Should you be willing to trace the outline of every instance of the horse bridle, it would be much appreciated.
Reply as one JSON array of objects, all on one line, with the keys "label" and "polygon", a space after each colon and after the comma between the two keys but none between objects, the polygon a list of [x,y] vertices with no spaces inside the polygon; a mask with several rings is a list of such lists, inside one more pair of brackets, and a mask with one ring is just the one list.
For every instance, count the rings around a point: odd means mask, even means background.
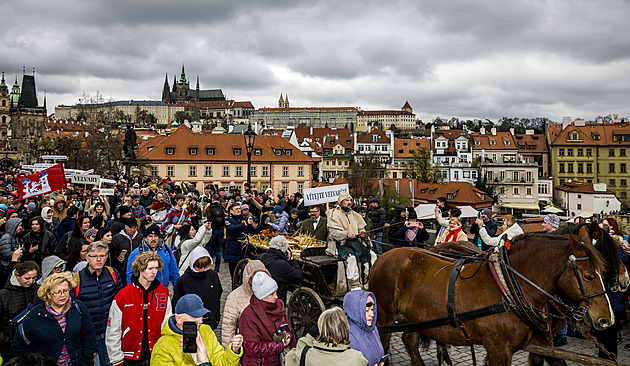
[{"label": "horse bridle", "polygon": [[[556,303],[570,312],[573,316],[575,320],[580,321],[582,320],[590,307],[590,303],[589,299],[604,295],[607,295],[605,290],[601,292],[589,295],[586,294],[582,281],[577,268],[577,262],[590,260],[590,256],[576,258],[572,253],[560,273],[555,278],[553,283],[557,285],[559,280],[570,267],[573,269],[574,276],[576,277],[582,297],[576,301],[577,308],[571,306],[563,302],[552,299]],[[578,305],[584,301],[584,305],[580,306]]]}]

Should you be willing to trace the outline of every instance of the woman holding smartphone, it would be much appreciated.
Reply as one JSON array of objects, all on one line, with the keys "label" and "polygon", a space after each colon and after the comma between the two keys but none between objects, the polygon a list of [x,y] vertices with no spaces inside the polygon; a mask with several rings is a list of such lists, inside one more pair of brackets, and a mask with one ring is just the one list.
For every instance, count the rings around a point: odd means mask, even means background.
[{"label": "woman holding smartphone", "polygon": [[429,239],[429,235],[427,231],[424,227],[422,223],[417,219],[417,214],[413,208],[408,208],[408,213],[407,220],[404,225],[402,225],[395,235],[399,240],[399,242],[404,243],[408,246],[417,247],[422,245],[424,241]]}]

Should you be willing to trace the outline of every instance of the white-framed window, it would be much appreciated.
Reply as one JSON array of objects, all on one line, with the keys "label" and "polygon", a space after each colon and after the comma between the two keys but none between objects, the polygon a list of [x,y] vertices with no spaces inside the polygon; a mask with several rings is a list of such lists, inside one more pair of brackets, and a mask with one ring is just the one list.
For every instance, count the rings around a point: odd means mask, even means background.
[{"label": "white-framed window", "polygon": [[197,155],[197,148],[189,148],[189,154],[192,155]]},{"label": "white-framed window", "polygon": [[253,177],[255,177],[257,174],[257,170],[255,166],[252,166],[250,171],[250,175]]},{"label": "white-framed window", "polygon": [[454,171],[453,174],[453,178],[456,182],[459,178],[459,171]]},{"label": "white-framed window", "polygon": [[526,194],[528,195],[532,195],[532,188],[528,187],[526,189]]},{"label": "white-framed window", "polygon": [[283,166],[282,169],[282,176],[284,177],[288,177],[289,175],[289,167],[287,166]]},{"label": "white-framed window", "polygon": [[285,149],[285,155],[289,156],[292,155],[292,151],[291,149],[287,149],[286,151]]},{"label": "white-framed window", "polygon": [[189,176],[193,177],[196,176],[196,167],[195,165],[191,165],[190,167],[189,165]]},{"label": "white-framed window", "polygon": [[298,184],[298,191],[301,195],[303,192],[303,184]]},{"label": "white-framed window", "polygon": [[234,148],[233,150],[233,154],[237,156],[241,155],[241,149],[239,148]]},{"label": "white-framed window", "polygon": [[167,176],[169,177],[173,177],[174,175],[174,166],[167,166]]},{"label": "white-framed window", "polygon": [[205,166],[204,171],[204,175],[207,176],[212,176],[212,166]]},{"label": "white-framed window", "polygon": [[276,155],[278,156],[282,155],[282,150],[280,149],[276,149],[275,152]]},{"label": "white-framed window", "polygon": [[513,192],[514,195],[519,195],[519,191],[518,187],[514,187]]},{"label": "white-framed window", "polygon": [[288,186],[287,184],[283,184],[282,189],[285,195],[289,194],[288,193]]},{"label": "white-framed window", "polygon": [[158,175],[158,166],[152,166],[151,165],[150,170],[151,177],[157,177]]},{"label": "white-framed window", "polygon": [[228,166],[223,166],[223,175],[221,176],[228,177],[230,174],[230,167]]},{"label": "white-framed window", "polygon": [[299,166],[298,169],[298,177],[303,177],[304,175],[304,168],[303,166]]},{"label": "white-framed window", "polygon": [[262,154],[262,150],[260,149],[254,149],[253,151],[254,155],[259,156]]},{"label": "white-framed window", "polygon": [[235,169],[235,176],[238,177],[242,177],[242,167],[240,166],[236,166]]},{"label": "white-framed window", "polygon": [[269,167],[267,166],[263,166],[262,169],[262,176],[264,177],[268,177],[269,175]]},{"label": "white-framed window", "polygon": [[166,149],[166,154],[169,155],[173,155],[174,153],[174,151],[175,149],[171,147],[167,148]]},{"label": "white-framed window", "polygon": [[215,149],[213,148],[207,148],[206,151],[207,155],[214,155],[215,151]]}]

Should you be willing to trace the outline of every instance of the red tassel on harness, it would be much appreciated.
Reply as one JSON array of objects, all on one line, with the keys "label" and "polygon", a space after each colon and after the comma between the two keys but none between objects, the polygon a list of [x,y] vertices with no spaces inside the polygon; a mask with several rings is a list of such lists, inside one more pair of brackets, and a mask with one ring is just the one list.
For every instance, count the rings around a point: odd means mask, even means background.
[{"label": "red tassel on harness", "polygon": [[505,245],[506,249],[509,251],[511,246],[511,242],[508,240],[506,240]]}]

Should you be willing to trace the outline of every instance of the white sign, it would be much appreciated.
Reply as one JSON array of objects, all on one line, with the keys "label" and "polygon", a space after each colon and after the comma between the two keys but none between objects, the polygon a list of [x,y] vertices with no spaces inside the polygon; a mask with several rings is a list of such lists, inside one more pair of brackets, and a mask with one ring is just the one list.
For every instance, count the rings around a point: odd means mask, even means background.
[{"label": "white sign", "polygon": [[107,196],[113,196],[114,194],[114,189],[110,189],[100,188],[99,191],[100,195]]},{"label": "white sign", "polygon": [[100,179],[101,183],[116,184],[116,181],[114,180],[102,178]]},{"label": "white sign", "polygon": [[100,176],[98,175],[89,175],[73,174],[71,177],[71,183],[74,184],[83,184],[98,185],[100,181]]},{"label": "white sign", "polygon": [[304,196],[304,205],[309,206],[331,202],[336,202],[338,198],[340,193],[344,191],[349,192],[349,184],[342,184],[340,185],[336,185],[306,189],[305,188],[303,192]]},{"label": "white sign", "polygon": [[67,156],[63,155],[44,155],[40,157],[44,160],[66,160],[68,159]]}]

